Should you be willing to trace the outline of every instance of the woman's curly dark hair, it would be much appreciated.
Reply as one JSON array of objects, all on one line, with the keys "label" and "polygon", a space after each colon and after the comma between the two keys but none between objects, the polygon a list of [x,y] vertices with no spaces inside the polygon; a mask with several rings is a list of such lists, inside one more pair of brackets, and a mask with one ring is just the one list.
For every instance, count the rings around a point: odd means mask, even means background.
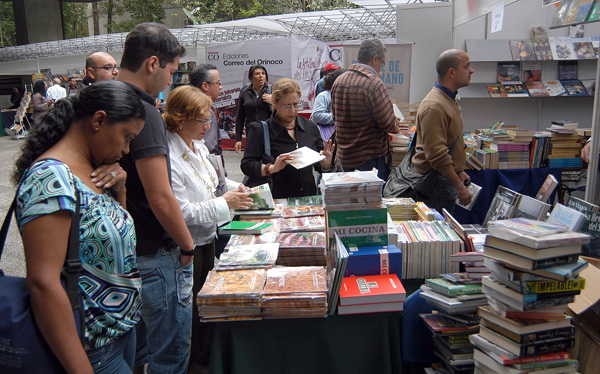
[{"label": "woman's curly dark hair", "polygon": [[59,100],[36,125],[31,131],[21,149],[22,153],[15,163],[15,169],[12,176],[12,182],[17,185],[25,172],[38,157],[56,144],[68,131],[72,123],[76,123],[87,117],[92,117],[97,111],[106,111],[109,124],[116,124],[120,122],[127,122],[136,118],[145,119],[146,115],[144,107],[136,93],[125,83],[114,80],[105,80],[87,87],[80,91],[79,95],[75,95]]}]

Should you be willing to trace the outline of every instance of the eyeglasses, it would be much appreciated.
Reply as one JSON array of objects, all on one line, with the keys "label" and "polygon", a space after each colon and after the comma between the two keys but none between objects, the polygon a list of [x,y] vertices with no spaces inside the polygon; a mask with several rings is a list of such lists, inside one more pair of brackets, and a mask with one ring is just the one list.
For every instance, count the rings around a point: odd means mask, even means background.
[{"label": "eyeglasses", "polygon": [[382,58],[378,56],[379,59],[382,64],[382,67],[384,67],[386,63],[386,61],[382,59],[380,59]]},{"label": "eyeglasses", "polygon": [[222,85],[220,79],[219,81],[213,82],[207,82],[210,84],[214,84],[218,86],[221,86]]},{"label": "eyeglasses", "polygon": [[293,108],[295,109],[299,109],[300,105],[300,103],[295,103],[291,104],[280,104],[281,108],[287,110],[289,110]]},{"label": "eyeglasses", "polygon": [[117,66],[104,66],[100,67],[91,67],[94,69],[103,69],[107,71],[113,72],[114,71],[118,72],[120,68]]},{"label": "eyeglasses", "polygon": [[192,119],[197,122],[198,122],[202,125],[205,125],[209,123],[210,122],[210,118],[206,118],[208,119],[197,120],[199,119]]}]

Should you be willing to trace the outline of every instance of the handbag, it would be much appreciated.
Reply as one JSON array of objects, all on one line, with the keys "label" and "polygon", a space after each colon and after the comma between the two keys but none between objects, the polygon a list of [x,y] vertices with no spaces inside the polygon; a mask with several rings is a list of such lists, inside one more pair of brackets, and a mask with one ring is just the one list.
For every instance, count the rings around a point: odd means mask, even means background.
[{"label": "handbag", "polygon": [[[258,178],[254,177],[250,177],[246,175],[243,180],[242,184],[248,187],[255,187],[264,184],[268,183],[270,188],[272,189],[273,182],[271,176],[260,177]],[[264,137],[264,145],[265,151],[264,153],[267,157],[272,158],[271,151],[270,140],[268,126],[266,121],[261,121],[263,127]],[[265,157],[263,155],[263,161],[265,161]],[[265,164],[269,163],[268,159]]]},{"label": "handbag", "polygon": [[[413,170],[412,159],[416,151],[416,135],[414,135],[410,142],[408,150],[406,154],[398,167],[392,169],[383,191],[383,196],[387,198],[394,197],[408,197],[413,189],[427,198],[431,195],[437,179],[440,174],[438,170],[433,170],[426,174],[422,174]],[[460,136],[460,133],[448,151],[451,155],[455,147]]]},{"label": "handbag", "polygon": [[[36,323],[31,305],[29,292],[26,286],[25,278],[7,276],[0,268],[0,372],[13,374],[38,373],[64,373],[65,371],[47,343]],[[76,210],[72,218],[65,264],[61,273],[61,281],[68,295],[74,314],[78,333],[84,347],[89,350],[84,331],[85,326],[78,280],[82,264],[79,255],[79,210],[80,200],[79,191],[76,190]],[[0,231],[0,258],[1,258],[13,213],[16,207],[16,196],[15,196]]]}]

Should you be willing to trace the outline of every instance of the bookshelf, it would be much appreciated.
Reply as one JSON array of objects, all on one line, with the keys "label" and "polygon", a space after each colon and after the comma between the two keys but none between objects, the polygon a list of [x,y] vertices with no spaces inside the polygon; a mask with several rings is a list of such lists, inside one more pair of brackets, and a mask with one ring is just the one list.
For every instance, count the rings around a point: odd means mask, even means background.
[{"label": "bookshelf", "polygon": [[189,83],[189,75],[191,71],[187,70],[179,70],[174,73],[173,78],[173,83],[172,87],[173,89],[181,85],[184,85]]}]

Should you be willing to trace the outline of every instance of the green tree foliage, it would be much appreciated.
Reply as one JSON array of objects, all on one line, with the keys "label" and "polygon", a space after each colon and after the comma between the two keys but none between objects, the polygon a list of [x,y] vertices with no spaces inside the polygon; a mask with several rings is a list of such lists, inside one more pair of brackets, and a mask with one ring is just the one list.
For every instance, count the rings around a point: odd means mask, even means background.
[{"label": "green tree foliage", "polygon": [[181,6],[191,11],[197,19],[203,23],[213,23],[254,17],[258,16],[326,10],[356,8],[356,5],[345,0],[170,0],[170,4]]},{"label": "green tree foliage", "polygon": [[[164,0],[107,0],[100,3],[100,13],[107,16],[107,24],[105,25],[108,33],[123,32],[128,32],[139,23],[146,22],[163,22],[166,16],[163,6]],[[118,17],[125,16],[129,16],[129,19],[118,22]]]},{"label": "green tree foliage", "polygon": [[14,18],[13,10],[13,6],[11,2],[0,2],[0,27],[1,31],[0,46],[12,46],[16,45],[16,34]]},{"label": "green tree foliage", "polygon": [[87,3],[75,3],[63,2],[63,16],[65,35],[65,39],[77,38],[89,36],[87,9]]}]

